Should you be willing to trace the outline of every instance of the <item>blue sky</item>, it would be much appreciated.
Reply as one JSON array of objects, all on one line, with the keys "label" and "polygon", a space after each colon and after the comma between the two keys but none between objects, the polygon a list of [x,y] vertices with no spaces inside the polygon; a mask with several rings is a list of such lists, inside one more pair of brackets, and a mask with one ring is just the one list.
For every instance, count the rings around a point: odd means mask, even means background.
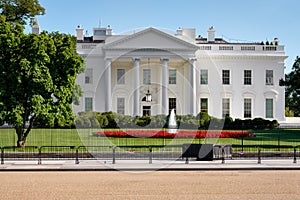
[{"label": "blue sky", "polygon": [[80,25],[90,33],[92,33],[92,27],[98,27],[100,20],[103,27],[110,25],[116,34],[124,33],[132,30],[147,27],[153,27],[167,29],[174,31],[179,27],[188,28],[196,28],[197,35],[201,35],[206,36],[207,29],[211,26],[215,27],[217,37],[224,37],[224,39],[233,41],[237,40],[253,42],[272,41],[274,37],[278,37],[281,44],[286,45],[286,53],[289,57],[286,61],[286,72],[289,72],[294,61],[297,55],[300,56],[300,35],[299,16],[300,0],[209,0],[205,1],[201,0],[99,0],[39,0],[40,4],[46,9],[46,15],[37,17],[42,30],[53,31],[58,31],[64,33],[75,34],[76,26]]}]

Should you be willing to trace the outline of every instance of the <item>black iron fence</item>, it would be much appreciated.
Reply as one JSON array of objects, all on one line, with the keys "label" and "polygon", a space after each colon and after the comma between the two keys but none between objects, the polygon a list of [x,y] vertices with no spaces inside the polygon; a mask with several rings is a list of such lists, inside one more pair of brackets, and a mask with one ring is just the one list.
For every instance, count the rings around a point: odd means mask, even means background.
[{"label": "black iron fence", "polygon": [[[102,160],[109,161],[115,164],[117,160],[149,160],[149,164],[151,164],[153,160],[179,160],[183,159],[183,145],[169,145],[165,146],[161,145],[150,146],[146,145],[139,145],[137,146],[39,146],[27,146],[23,148],[19,148],[15,146],[0,147],[1,153],[1,164],[3,164],[7,161],[37,161],[38,164],[42,164],[42,161],[49,160],[74,160],[75,164],[79,164],[81,160]],[[228,144],[217,144],[213,146],[213,160],[221,160],[223,164],[227,159],[257,159],[260,164],[263,159],[292,159],[295,164],[300,154],[300,146],[281,146],[280,150],[277,146],[271,145],[253,145],[243,146],[243,151],[241,151],[239,146]]]}]

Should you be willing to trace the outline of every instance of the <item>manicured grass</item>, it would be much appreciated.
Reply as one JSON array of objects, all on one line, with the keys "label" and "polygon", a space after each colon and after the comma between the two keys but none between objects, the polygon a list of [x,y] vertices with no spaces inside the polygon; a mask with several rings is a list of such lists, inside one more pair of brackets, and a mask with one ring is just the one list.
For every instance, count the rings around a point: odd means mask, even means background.
[{"label": "manicured grass", "polygon": [[[26,146],[128,146],[151,145],[168,145],[176,144],[180,145],[186,143],[202,143],[225,144],[242,145],[242,142],[245,146],[254,145],[285,145],[296,146],[300,145],[300,129],[282,129],[270,130],[250,131],[255,133],[256,136],[251,138],[207,138],[203,139],[183,138],[176,138],[172,139],[168,138],[120,138],[115,137],[111,138],[103,137],[96,137],[92,134],[100,130],[93,129],[33,129],[29,135],[26,142]],[[17,138],[14,129],[0,129],[0,147],[9,146],[15,146]]]},{"label": "manicured grass", "polygon": [[[26,142],[26,146],[77,146],[82,145],[82,143],[76,129],[33,129],[28,136]],[[14,129],[0,129],[0,146],[16,146],[17,136]]]}]

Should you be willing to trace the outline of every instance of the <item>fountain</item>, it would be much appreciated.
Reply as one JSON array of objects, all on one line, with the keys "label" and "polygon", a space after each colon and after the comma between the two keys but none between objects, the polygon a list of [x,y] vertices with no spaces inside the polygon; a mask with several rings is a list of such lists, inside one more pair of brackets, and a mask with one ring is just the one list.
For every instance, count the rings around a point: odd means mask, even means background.
[{"label": "fountain", "polygon": [[172,109],[170,114],[168,128],[168,133],[175,134],[177,133],[177,129],[178,129],[176,120],[175,111],[176,110]]}]

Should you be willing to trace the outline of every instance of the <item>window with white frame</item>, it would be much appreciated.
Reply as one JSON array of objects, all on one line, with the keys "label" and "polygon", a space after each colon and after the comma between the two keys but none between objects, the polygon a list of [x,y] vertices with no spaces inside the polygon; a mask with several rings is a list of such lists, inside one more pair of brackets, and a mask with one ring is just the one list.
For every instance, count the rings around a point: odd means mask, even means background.
[{"label": "window with white frame", "polygon": [[201,98],[200,101],[200,112],[203,112],[208,113],[208,98]]},{"label": "window with white frame", "polygon": [[143,84],[151,84],[151,70],[149,69],[143,69]]},{"label": "window with white frame", "polygon": [[87,68],[85,74],[85,84],[92,84],[93,82],[93,69],[91,68]]},{"label": "window with white frame", "polygon": [[93,98],[91,97],[86,97],[85,100],[85,111],[92,111],[93,109]]},{"label": "window with white frame", "polygon": [[251,85],[252,83],[252,71],[250,70],[244,70],[244,85]]},{"label": "window with white frame", "polygon": [[273,111],[274,113],[273,106],[273,99],[269,98],[267,98],[266,101],[266,118],[273,118]]},{"label": "window with white frame", "polygon": [[176,69],[169,69],[169,84],[176,84]]},{"label": "window with white frame", "polygon": [[274,85],[273,78],[273,70],[266,70],[266,85]]},{"label": "window with white frame", "polygon": [[252,102],[251,98],[245,98],[244,101],[244,118],[251,118],[252,116]]},{"label": "window with white frame", "polygon": [[224,118],[228,116],[230,116],[230,99],[228,98],[223,98],[222,101],[222,117]]},{"label": "window with white frame", "polygon": [[225,85],[229,85],[230,83],[230,70],[222,70],[222,83]]},{"label": "window with white frame", "polygon": [[207,85],[208,83],[208,70],[204,69],[200,70],[200,84],[203,85]]},{"label": "window with white frame", "polygon": [[125,98],[117,98],[117,113],[120,114],[125,114]]},{"label": "window with white frame", "polygon": [[117,69],[117,84],[125,84],[125,69]]}]

